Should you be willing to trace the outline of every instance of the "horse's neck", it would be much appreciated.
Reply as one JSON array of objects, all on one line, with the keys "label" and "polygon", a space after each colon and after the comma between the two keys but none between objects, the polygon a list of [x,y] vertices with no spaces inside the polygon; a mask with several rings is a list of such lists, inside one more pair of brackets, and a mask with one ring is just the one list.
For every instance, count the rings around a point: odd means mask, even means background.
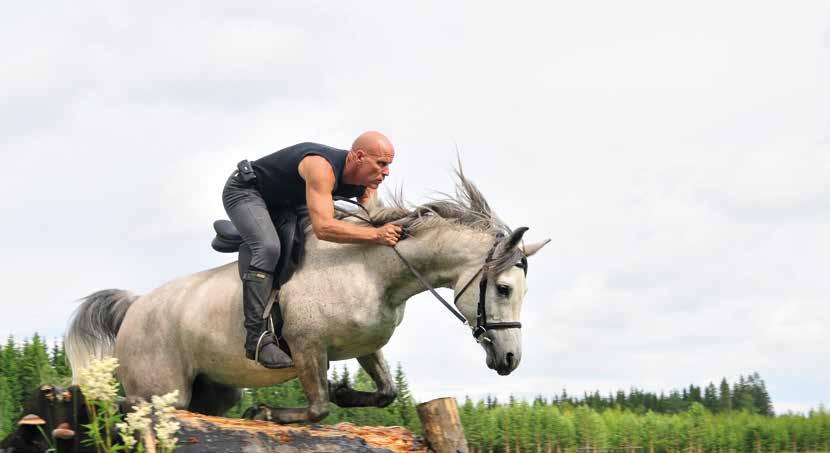
[{"label": "horse's neck", "polygon": [[[458,227],[451,228],[436,228],[425,231],[417,237],[404,240],[397,245],[399,251],[423,276],[428,283],[434,287],[452,288],[458,280],[460,275],[482,264],[491,245],[492,239],[486,234]],[[397,266],[386,266],[378,271],[382,273],[386,289],[386,301],[396,306],[426,289],[404,263],[397,259]]]}]

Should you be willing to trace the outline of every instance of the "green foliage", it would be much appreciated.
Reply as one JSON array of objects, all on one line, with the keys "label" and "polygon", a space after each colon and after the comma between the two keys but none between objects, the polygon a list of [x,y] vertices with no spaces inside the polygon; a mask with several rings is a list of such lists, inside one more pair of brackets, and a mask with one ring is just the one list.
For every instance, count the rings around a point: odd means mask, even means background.
[{"label": "green foliage", "polygon": [[15,423],[21,415],[23,402],[41,385],[46,383],[62,385],[68,384],[71,379],[71,373],[65,361],[65,351],[62,344],[55,342],[51,349],[51,355],[45,341],[37,333],[30,339],[26,339],[21,343],[16,342],[13,336],[8,337],[4,346],[0,346],[0,440],[16,427]]},{"label": "green foliage", "polygon": [[[636,389],[614,392],[603,397],[599,392],[585,393],[581,398],[572,396],[564,390],[548,399],[541,394],[528,402],[512,397],[503,405],[492,395],[476,401],[467,397],[460,405],[460,414],[470,445],[478,451],[490,451],[574,453],[580,447],[609,448],[642,447],[641,453],[764,453],[803,451],[830,451],[830,415],[822,406],[806,415],[789,414],[774,416],[772,403],[763,381],[757,373],[752,373],[731,384],[724,378],[719,385],[693,386],[658,394]],[[48,346],[38,335],[19,344],[11,336],[0,350],[0,439],[9,433],[20,416],[22,401],[42,383],[68,381],[71,373],[65,361],[65,352],[59,343]],[[398,395],[396,401],[386,408],[341,408],[331,404],[331,414],[322,422],[328,424],[344,422],[366,425],[404,426],[417,433],[421,429],[408,381],[401,365],[397,364],[393,373]],[[308,403],[297,379],[276,386],[244,390],[242,401],[226,415],[239,418],[247,407],[259,402],[278,407],[301,407]],[[374,391],[374,383],[362,369],[352,372],[344,364],[339,368],[332,366],[330,382],[344,383],[358,390]]]}]

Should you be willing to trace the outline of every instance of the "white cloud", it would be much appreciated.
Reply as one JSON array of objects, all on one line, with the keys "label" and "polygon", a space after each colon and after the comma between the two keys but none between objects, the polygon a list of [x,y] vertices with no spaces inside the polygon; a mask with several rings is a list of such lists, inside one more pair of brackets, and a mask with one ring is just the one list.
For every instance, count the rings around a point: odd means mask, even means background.
[{"label": "white cloud", "polygon": [[[523,316],[525,349],[521,368],[505,379],[486,369],[483,354],[457,322],[425,295],[412,299],[403,325],[387,347],[387,359],[403,362],[417,395],[508,393],[607,391],[634,386],[658,390],[761,371],[780,409],[810,407],[829,399],[822,352],[828,350],[825,263],[830,247],[827,231],[830,94],[830,14],[828,3],[704,2],[681,6],[657,2],[579,4],[529,3],[507,7],[494,3],[319,3],[296,8],[270,4],[107,2],[82,6],[58,3],[46,13],[20,3],[0,20],[0,49],[7,58],[0,79],[0,145],[4,221],[1,228],[3,296],[0,333],[60,335],[74,299],[108,286],[145,292],[167,280],[231,260],[208,249],[211,220],[224,216],[219,195],[233,164],[306,139],[344,147],[363,129],[380,129],[393,138],[398,150],[389,186],[400,186],[417,202],[434,190],[447,190],[457,142],[467,171],[510,225],[530,225],[529,240],[554,239],[532,262]],[[423,325],[434,326],[440,337],[425,335]],[[51,274],[47,285],[35,275],[44,269]]]}]

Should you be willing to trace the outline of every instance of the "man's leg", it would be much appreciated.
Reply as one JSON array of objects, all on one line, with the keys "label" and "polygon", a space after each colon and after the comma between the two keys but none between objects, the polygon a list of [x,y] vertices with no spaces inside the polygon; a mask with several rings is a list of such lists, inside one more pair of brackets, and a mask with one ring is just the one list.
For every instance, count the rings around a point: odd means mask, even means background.
[{"label": "man's leg", "polygon": [[251,262],[248,270],[243,277],[243,306],[245,319],[246,339],[245,345],[246,357],[257,361],[267,368],[285,368],[293,365],[291,358],[275,344],[275,339],[268,330],[267,319],[262,319],[274,281],[273,273],[280,256],[280,245],[278,236],[264,201],[256,189],[247,184],[241,183],[234,177],[230,177],[223,193],[223,203],[228,215],[252,253]]}]

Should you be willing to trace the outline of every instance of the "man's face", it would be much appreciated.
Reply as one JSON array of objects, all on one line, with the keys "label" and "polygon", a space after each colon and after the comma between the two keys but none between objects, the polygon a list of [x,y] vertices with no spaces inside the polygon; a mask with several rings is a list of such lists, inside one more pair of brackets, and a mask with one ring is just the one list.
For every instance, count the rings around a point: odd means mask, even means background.
[{"label": "man's face", "polygon": [[377,151],[367,151],[360,149],[358,152],[359,171],[358,176],[361,182],[359,184],[368,187],[376,189],[389,174],[391,164],[394,158],[394,151],[387,150]]}]

